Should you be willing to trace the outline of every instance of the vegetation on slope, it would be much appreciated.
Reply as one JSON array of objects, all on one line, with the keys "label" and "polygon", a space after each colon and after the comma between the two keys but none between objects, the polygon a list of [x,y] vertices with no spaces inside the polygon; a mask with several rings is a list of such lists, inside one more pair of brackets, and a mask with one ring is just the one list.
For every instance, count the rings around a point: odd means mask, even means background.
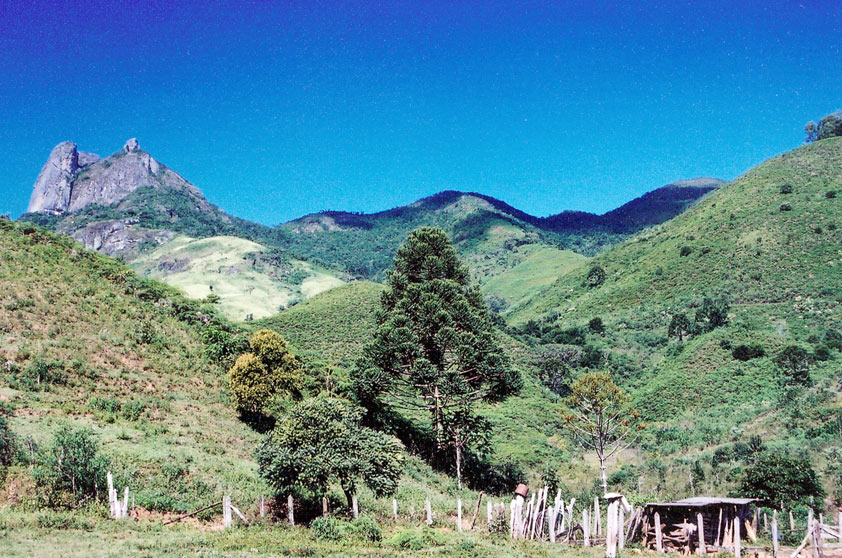
[{"label": "vegetation on slope", "polygon": [[[653,425],[642,444],[650,459],[635,469],[632,477],[642,476],[642,486],[669,487],[669,494],[685,494],[700,487],[723,492],[735,487],[752,454],[737,449],[756,434],[779,451],[810,457],[822,468],[840,451],[840,392],[838,331],[842,318],[842,293],[838,281],[842,241],[840,200],[834,193],[842,189],[842,138],[815,142],[767,161],[711,195],[683,214],[596,257],[589,265],[574,270],[509,315],[517,330],[540,346],[549,340],[545,334],[578,328],[587,332],[589,321],[600,317],[604,332],[587,334],[587,342],[604,354],[615,376],[634,393],[636,404]],[[778,357],[790,346],[802,347],[810,382],[793,382]],[[689,318],[691,334],[682,340],[668,334],[671,320],[682,313]],[[713,327],[706,309],[718,306],[728,309],[719,327]],[[605,281],[597,285],[587,277],[592,270],[604,269]],[[669,480],[658,470],[669,455]],[[706,480],[691,480],[694,466]],[[828,473],[827,484],[838,482]]]}]

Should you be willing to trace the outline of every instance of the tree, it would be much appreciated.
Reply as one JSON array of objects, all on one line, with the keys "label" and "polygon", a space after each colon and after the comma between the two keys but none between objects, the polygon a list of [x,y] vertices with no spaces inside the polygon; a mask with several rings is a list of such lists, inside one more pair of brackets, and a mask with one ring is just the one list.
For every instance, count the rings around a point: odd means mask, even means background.
[{"label": "tree", "polygon": [[775,363],[785,374],[784,382],[790,385],[795,385],[808,386],[812,384],[810,373],[810,355],[806,349],[796,345],[789,345],[782,350],[774,359]]},{"label": "tree", "polygon": [[712,331],[717,328],[728,324],[728,313],[730,309],[730,304],[725,298],[715,299],[706,297],[696,312],[694,320],[700,331],[707,332]]},{"label": "tree", "polygon": [[678,313],[673,315],[670,323],[668,327],[668,337],[678,337],[679,342],[683,341],[685,336],[689,334],[692,330],[692,324],[684,313]]},{"label": "tree", "polygon": [[600,317],[595,317],[590,320],[588,325],[589,329],[592,333],[599,334],[601,335],[605,333],[605,329],[603,321]]},{"label": "tree", "polygon": [[75,429],[65,425],[55,433],[50,444],[37,454],[33,475],[39,495],[50,507],[75,507],[100,496],[96,486],[104,486],[109,460],[98,453],[99,446],[92,430],[85,428]]},{"label": "tree", "polygon": [[806,124],[804,128],[805,136],[805,142],[809,143],[818,140],[818,125],[813,121],[811,121]]},{"label": "tree", "polygon": [[776,451],[767,451],[759,455],[746,467],[738,494],[742,496],[758,498],[764,501],[767,505],[778,506],[782,501],[791,505],[800,504],[808,504],[811,497],[817,498],[821,501],[825,496],[825,492],[817,473],[812,467],[809,460],[783,455]]},{"label": "tree", "polygon": [[364,410],[337,398],[319,396],[297,403],[266,437],[256,453],[260,473],[279,495],[298,489],[308,490],[318,495],[325,495],[331,482],[339,482],[350,508],[359,483],[363,483],[379,496],[391,495],[397,488],[403,464],[402,446],[398,440],[382,433],[360,425]]},{"label": "tree", "polygon": [[569,394],[570,370],[571,362],[579,358],[578,353],[572,350],[562,349],[560,350],[548,350],[541,353],[538,358],[538,378],[542,383],[546,387],[555,394],[565,396]]},{"label": "tree", "polygon": [[364,349],[354,375],[354,390],[360,402],[374,412],[389,407],[411,411],[424,410],[429,416],[437,444],[441,448],[450,445],[456,449],[457,481],[461,489],[462,453],[473,433],[471,429],[480,422],[473,414],[474,402],[481,400],[499,399],[517,391],[523,382],[495,339],[489,315],[478,289],[472,285],[446,234],[441,229],[423,228],[413,232],[399,250],[387,278],[388,289],[383,293],[374,339]]},{"label": "tree", "polygon": [[636,411],[629,406],[629,398],[613,381],[609,374],[604,372],[593,372],[581,376],[571,387],[572,394],[565,400],[571,411],[565,418],[571,432],[582,444],[596,452],[599,463],[603,490],[607,493],[606,462],[617,453],[627,448],[637,440],[637,433],[643,426]]},{"label": "tree", "polygon": [[597,287],[603,284],[606,278],[606,271],[600,266],[596,265],[591,267],[588,273],[586,281],[589,287]]},{"label": "tree", "polygon": [[295,393],[299,388],[302,377],[302,370],[300,360],[290,352],[288,344],[280,334],[268,329],[263,329],[254,333],[249,340],[251,352],[240,355],[228,373],[229,384],[237,409],[242,413],[262,413],[275,395],[283,392]]},{"label": "tree", "polygon": [[3,481],[5,467],[9,467],[18,451],[18,443],[17,438],[9,426],[3,407],[0,407],[0,481]]}]

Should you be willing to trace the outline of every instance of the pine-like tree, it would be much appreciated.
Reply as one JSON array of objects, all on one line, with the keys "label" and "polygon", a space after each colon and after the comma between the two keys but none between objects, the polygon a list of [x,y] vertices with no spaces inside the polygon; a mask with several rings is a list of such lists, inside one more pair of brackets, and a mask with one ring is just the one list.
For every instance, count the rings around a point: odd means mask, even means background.
[{"label": "pine-like tree", "polygon": [[366,346],[358,363],[354,381],[355,391],[360,401],[370,409],[376,410],[391,407],[413,411],[427,411],[439,447],[452,446],[456,453],[457,480],[461,489],[463,451],[484,423],[475,416],[474,403],[479,400],[498,399],[518,390],[521,384],[520,376],[512,367],[495,338],[491,321],[479,290],[471,284],[468,275],[445,232],[434,228],[422,228],[413,232],[397,254],[387,279],[388,287],[382,298],[374,340]]}]

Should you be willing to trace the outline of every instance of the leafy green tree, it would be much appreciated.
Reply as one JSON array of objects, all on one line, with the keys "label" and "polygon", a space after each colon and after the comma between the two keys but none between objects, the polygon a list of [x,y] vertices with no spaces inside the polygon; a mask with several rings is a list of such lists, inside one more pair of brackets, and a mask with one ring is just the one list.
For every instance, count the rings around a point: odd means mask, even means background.
[{"label": "leafy green tree", "polygon": [[808,460],[784,455],[778,452],[767,451],[757,456],[745,469],[738,495],[762,499],[767,505],[778,507],[782,501],[791,505],[800,504],[809,504],[810,497],[814,497],[821,501],[826,495],[819,477]]},{"label": "leafy green tree", "polygon": [[692,331],[692,325],[690,321],[684,313],[675,313],[672,317],[671,321],[668,327],[668,337],[677,337],[680,342],[684,340],[684,337]]},{"label": "leafy green tree", "polygon": [[397,488],[403,464],[402,446],[398,440],[383,433],[361,426],[364,410],[337,398],[319,396],[296,404],[265,438],[256,455],[261,475],[279,495],[298,489],[304,489],[319,495],[325,495],[330,484],[335,481],[342,487],[350,507],[358,486],[362,482],[378,496],[391,495]]},{"label": "leafy green tree", "polygon": [[588,286],[593,287],[597,287],[602,285],[605,281],[607,276],[605,270],[600,266],[596,265],[591,267],[588,273],[586,280]]},{"label": "leafy green tree", "polygon": [[590,320],[588,325],[590,332],[601,335],[605,333],[605,329],[603,321],[600,317],[595,317]]},{"label": "leafy green tree", "polygon": [[11,429],[2,407],[0,407],[0,482],[5,478],[5,468],[11,465],[18,451],[18,442],[17,438]]},{"label": "leafy green tree", "polygon": [[398,251],[387,279],[388,288],[382,297],[374,340],[365,347],[354,374],[354,388],[359,400],[372,411],[388,407],[428,413],[436,440],[440,448],[450,445],[456,449],[457,482],[461,488],[462,452],[472,435],[471,428],[480,422],[472,415],[475,401],[501,398],[518,390],[523,381],[513,368],[496,340],[489,316],[478,289],[470,283],[468,275],[445,232],[434,228],[422,228],[413,232]]},{"label": "leafy green tree", "polygon": [[238,410],[242,413],[262,413],[275,396],[280,393],[295,393],[299,389],[303,375],[300,360],[292,354],[286,341],[280,334],[268,329],[263,329],[254,333],[249,340],[251,352],[242,354],[228,372],[229,385]]},{"label": "leafy green tree", "polygon": [[540,354],[538,358],[538,377],[542,384],[555,394],[564,396],[569,395],[570,390],[569,385],[571,377],[570,364],[574,358],[577,358],[573,352],[569,350],[549,350]]},{"label": "leafy green tree", "polygon": [[795,385],[808,386],[812,384],[810,373],[810,353],[805,349],[796,345],[789,345],[782,350],[774,359],[776,364],[785,374],[784,382],[790,385]]},{"label": "leafy green tree", "polygon": [[818,140],[818,125],[813,121],[811,121],[806,124],[804,128],[805,136],[805,142],[809,143]]},{"label": "leafy green tree", "polygon": [[50,443],[37,454],[33,475],[39,496],[45,504],[51,507],[75,507],[97,498],[101,495],[97,488],[105,485],[105,478],[110,461],[99,453],[99,445],[92,430],[85,428],[73,428],[65,425],[55,433]]},{"label": "leafy green tree", "polygon": [[593,372],[581,376],[571,387],[572,394],[565,400],[571,412],[564,418],[571,432],[584,446],[594,450],[599,462],[603,491],[607,492],[606,462],[617,453],[627,448],[637,440],[639,430],[643,427],[636,410],[630,407],[629,398],[613,381],[610,375],[604,372]]},{"label": "leafy green tree", "polygon": [[718,327],[727,325],[729,320],[728,315],[730,308],[730,304],[725,298],[715,299],[706,297],[696,312],[694,320],[696,325],[700,331],[707,332],[712,331]]}]

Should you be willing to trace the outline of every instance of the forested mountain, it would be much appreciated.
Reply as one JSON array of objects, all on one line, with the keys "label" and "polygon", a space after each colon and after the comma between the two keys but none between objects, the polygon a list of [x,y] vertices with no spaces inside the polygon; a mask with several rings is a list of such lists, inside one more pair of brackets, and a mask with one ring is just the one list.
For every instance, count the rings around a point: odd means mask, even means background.
[{"label": "forested mountain", "polygon": [[602,216],[568,212],[545,218],[534,217],[494,198],[476,193],[445,191],[408,205],[372,214],[331,211],[302,217],[273,228],[230,216],[209,202],[199,189],[144,151],[136,140],[129,140],[121,151],[105,158],[79,151],[74,143],[64,142],[54,148],[35,183],[29,207],[22,219],[71,235],[89,248],[126,260],[135,270],[178,286],[193,298],[219,297],[220,308],[230,317],[239,320],[263,317],[351,279],[382,281],[396,250],[413,229],[422,226],[440,227],[451,235],[459,253],[485,292],[504,308],[520,303],[585,259],[580,254],[591,255],[641,229],[674,216],[720,183],[708,178],[662,187]]}]

